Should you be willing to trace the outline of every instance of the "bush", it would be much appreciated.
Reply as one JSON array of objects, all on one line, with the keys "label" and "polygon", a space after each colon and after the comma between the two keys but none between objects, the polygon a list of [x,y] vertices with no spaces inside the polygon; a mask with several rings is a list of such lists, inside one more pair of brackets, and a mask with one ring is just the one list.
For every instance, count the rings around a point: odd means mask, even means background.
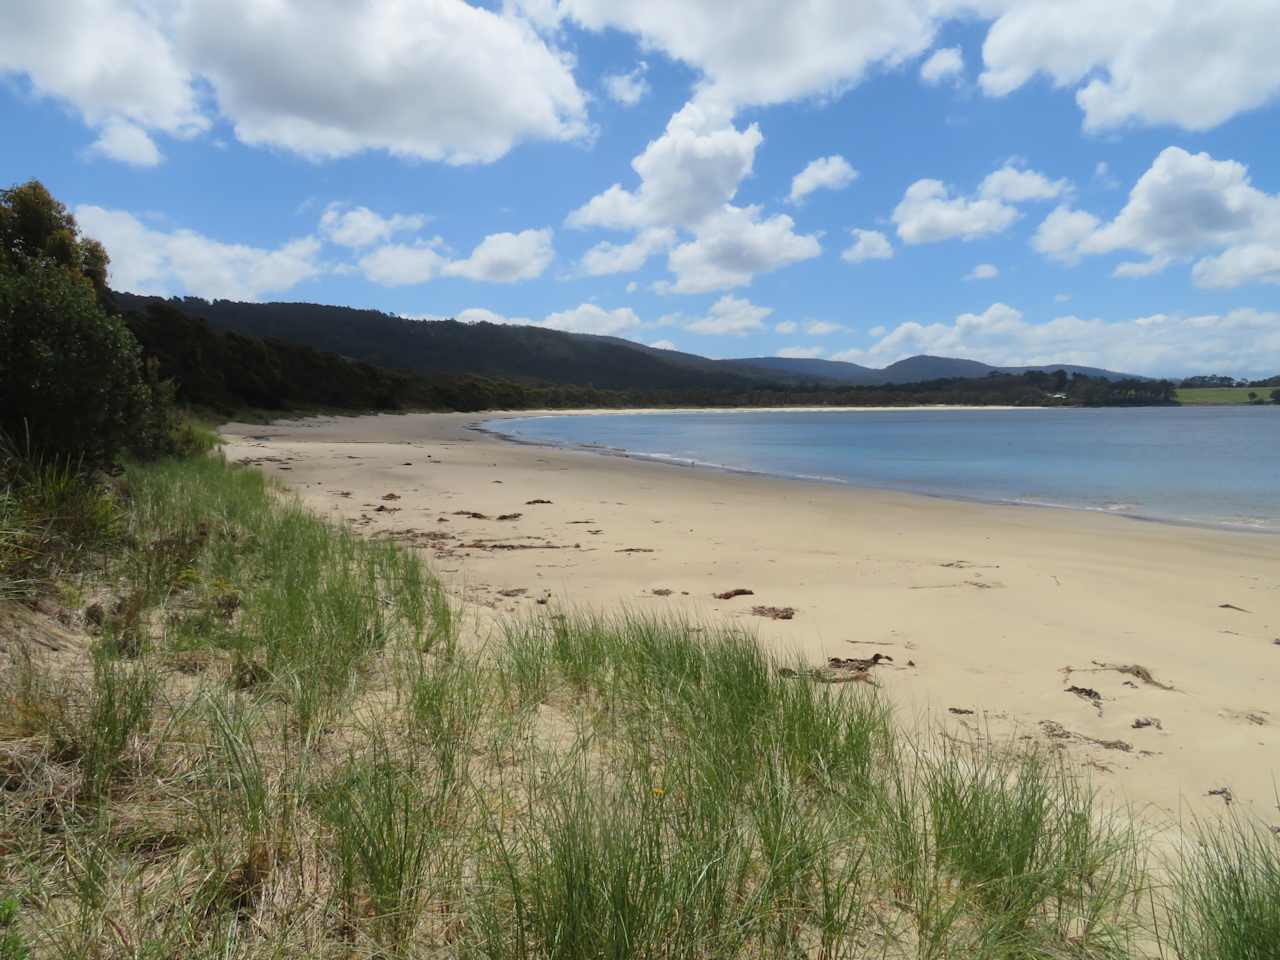
[{"label": "bush", "polygon": [[109,463],[122,448],[147,453],[167,443],[168,416],[166,391],[142,359],[139,346],[122,320],[104,310],[106,255],[95,241],[80,238],[73,217],[39,184],[34,182],[0,192],[0,428],[23,453],[92,467]]}]

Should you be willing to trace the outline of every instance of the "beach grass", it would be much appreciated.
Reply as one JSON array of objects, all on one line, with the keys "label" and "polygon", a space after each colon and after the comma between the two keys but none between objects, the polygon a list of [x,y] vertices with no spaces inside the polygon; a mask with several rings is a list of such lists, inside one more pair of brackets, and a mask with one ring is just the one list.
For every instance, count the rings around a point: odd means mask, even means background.
[{"label": "beach grass", "polygon": [[416,554],[323,522],[256,471],[229,466],[215,455],[129,467],[112,500],[112,525],[76,567],[80,594],[102,613],[78,644],[11,651],[0,681],[0,957],[458,957],[511,958],[681,957],[954,958],[1108,957],[1261,958],[1275,945],[1280,843],[1245,821],[1198,826],[1161,883],[1145,862],[1140,821],[1110,806],[1060,754],[1018,741],[957,742],[938,728],[903,724],[871,683],[833,683],[804,663],[769,653],[745,631],[627,610],[548,609],[479,634]]}]

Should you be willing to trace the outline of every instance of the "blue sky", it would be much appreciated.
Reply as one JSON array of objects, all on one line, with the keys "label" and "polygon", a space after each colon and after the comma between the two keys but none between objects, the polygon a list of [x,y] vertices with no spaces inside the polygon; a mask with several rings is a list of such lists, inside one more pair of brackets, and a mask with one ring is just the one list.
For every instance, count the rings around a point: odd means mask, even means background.
[{"label": "blue sky", "polygon": [[1280,0],[802,0],[788,5],[758,0],[519,0],[481,5],[454,0],[49,0],[0,13],[0,184],[40,178],[108,248],[117,288],[157,294],[349,304],[413,316],[525,322],[631,338],[713,356],[815,355],[880,366],[922,351],[1007,363],[1082,362],[1149,374],[1280,374],[1280,62],[1273,47]]}]

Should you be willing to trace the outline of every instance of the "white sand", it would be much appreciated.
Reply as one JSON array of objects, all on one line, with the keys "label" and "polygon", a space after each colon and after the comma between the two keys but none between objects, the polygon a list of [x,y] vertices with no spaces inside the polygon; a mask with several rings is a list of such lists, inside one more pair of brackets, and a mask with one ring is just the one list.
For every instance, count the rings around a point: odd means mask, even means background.
[{"label": "white sand", "polygon": [[[1280,537],[1157,524],[1086,512],[978,504],[714,471],[511,443],[464,428],[494,415],[422,415],[300,420],[269,426],[227,424],[228,458],[255,461],[294,487],[309,505],[370,533],[398,531],[433,555],[433,567],[486,626],[496,613],[540,610],[535,601],[549,592],[554,603],[685,613],[749,626],[769,645],[821,664],[829,657],[893,656],[872,674],[903,714],[935,717],[996,736],[1046,737],[1045,720],[1075,734],[1059,743],[1125,800],[1175,816],[1223,808],[1207,791],[1228,786],[1239,807],[1280,825]],[[750,614],[753,604],[795,607],[794,620],[773,622]],[[1094,663],[1145,666],[1169,691]],[[1102,697],[1101,711],[1066,687],[1094,688]],[[522,515],[517,520],[469,519],[454,511]],[[719,602],[711,594],[741,586],[755,595]],[[1157,718],[1161,727],[1132,728],[1139,717]],[[1125,742],[1128,751],[1085,740]],[[973,716],[953,716],[950,707],[974,710]]]}]

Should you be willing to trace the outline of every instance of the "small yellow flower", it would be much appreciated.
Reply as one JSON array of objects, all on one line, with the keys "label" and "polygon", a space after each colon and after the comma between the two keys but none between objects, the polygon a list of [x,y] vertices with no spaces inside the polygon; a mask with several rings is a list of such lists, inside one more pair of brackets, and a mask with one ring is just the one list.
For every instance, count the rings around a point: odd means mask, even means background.
[{"label": "small yellow flower", "polygon": [[654,797],[661,797],[665,795],[665,790],[660,787],[654,787],[652,790]]}]

